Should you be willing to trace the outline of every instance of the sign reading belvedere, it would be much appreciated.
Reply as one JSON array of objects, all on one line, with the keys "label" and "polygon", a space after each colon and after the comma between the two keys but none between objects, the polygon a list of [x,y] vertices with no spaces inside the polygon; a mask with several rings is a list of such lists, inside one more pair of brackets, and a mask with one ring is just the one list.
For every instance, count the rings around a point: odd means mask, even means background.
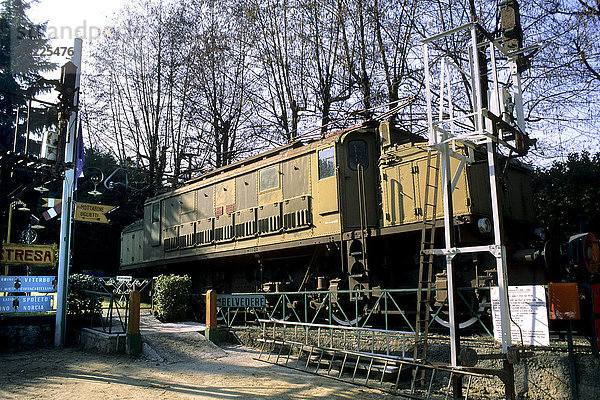
[{"label": "sign reading belvedere", "polygon": [[217,294],[217,306],[223,308],[244,308],[249,307],[258,308],[262,308],[266,306],[265,296],[260,294],[227,295],[221,294]]}]

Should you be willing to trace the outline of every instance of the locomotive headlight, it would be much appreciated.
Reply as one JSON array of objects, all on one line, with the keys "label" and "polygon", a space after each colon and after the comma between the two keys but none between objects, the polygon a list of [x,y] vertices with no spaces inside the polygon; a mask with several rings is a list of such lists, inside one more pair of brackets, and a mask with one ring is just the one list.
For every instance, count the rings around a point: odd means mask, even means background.
[{"label": "locomotive headlight", "polygon": [[481,234],[488,234],[492,232],[492,224],[490,219],[486,217],[482,218],[480,218],[477,222],[477,226]]}]

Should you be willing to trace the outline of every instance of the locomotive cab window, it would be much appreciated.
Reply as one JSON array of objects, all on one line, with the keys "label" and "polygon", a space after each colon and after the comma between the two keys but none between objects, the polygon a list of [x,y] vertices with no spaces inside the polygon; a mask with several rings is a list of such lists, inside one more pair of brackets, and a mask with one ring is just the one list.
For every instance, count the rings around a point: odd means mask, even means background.
[{"label": "locomotive cab window", "polygon": [[151,221],[153,224],[159,222],[160,220],[160,204],[161,203],[157,202],[152,205],[152,214]]},{"label": "locomotive cab window", "polygon": [[279,187],[279,169],[277,165],[265,168],[259,171],[259,191],[262,192],[269,190],[275,189]]},{"label": "locomotive cab window", "polygon": [[368,150],[367,143],[363,140],[353,140],[348,143],[348,165],[351,170],[357,170],[359,163],[364,169],[368,168],[369,161],[368,156]]},{"label": "locomotive cab window", "polygon": [[319,179],[327,178],[335,175],[335,160],[334,147],[330,147],[325,149],[319,150],[318,155],[318,167]]}]

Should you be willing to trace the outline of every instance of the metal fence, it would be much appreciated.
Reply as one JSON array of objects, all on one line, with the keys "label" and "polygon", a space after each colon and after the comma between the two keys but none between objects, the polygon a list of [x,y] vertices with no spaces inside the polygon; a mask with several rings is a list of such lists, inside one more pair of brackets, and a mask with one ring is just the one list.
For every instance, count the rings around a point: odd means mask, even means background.
[{"label": "metal fence", "polygon": [[[120,294],[86,290],[85,293],[91,297],[92,304],[101,303],[99,318],[95,318],[93,315],[90,319],[90,328],[102,331],[109,334],[116,333],[126,333],[129,309],[129,298]],[[98,327],[98,319],[100,325]]]},{"label": "metal fence", "polygon": [[134,290],[142,291],[150,288],[151,279],[120,279],[112,277],[99,277],[98,280],[102,287],[102,291],[97,291],[85,290],[85,293],[91,298],[92,304],[100,304],[100,313],[91,316],[90,321],[90,328],[112,334],[117,334],[126,333],[129,313],[129,293]]},{"label": "metal fence", "polygon": [[[374,289],[366,290],[314,291],[263,293],[266,299],[266,307],[262,308],[251,307],[245,308],[219,308],[218,313],[220,320],[228,327],[239,324],[257,323],[259,319],[284,321],[311,324],[322,324],[364,328],[375,326],[385,330],[401,328],[414,334],[415,330],[413,319],[417,289]],[[489,305],[489,287],[483,288],[460,288],[458,294],[466,320],[461,323],[461,328],[477,325],[490,337],[494,337],[487,323],[482,318]],[[443,303],[431,309],[430,327],[436,323],[442,326],[447,326],[447,322],[443,320],[442,315],[447,306],[447,298]],[[474,290],[483,291],[482,300],[475,308],[469,300]]]}]

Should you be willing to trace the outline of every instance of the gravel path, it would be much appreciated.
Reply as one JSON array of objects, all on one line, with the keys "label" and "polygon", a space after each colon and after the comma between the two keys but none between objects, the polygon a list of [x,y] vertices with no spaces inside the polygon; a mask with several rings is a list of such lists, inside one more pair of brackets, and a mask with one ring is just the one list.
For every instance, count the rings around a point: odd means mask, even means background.
[{"label": "gravel path", "polygon": [[178,324],[159,324],[148,315],[143,315],[141,330],[146,350],[143,357],[133,358],[125,355],[103,354],[75,349],[46,349],[9,354],[0,354],[0,399],[30,399],[34,398],[55,399],[179,399],[310,399],[314,398],[333,399],[376,399],[385,398],[389,395],[376,391],[254,360],[257,355],[255,350],[241,345],[218,347],[206,340],[198,331],[205,327],[201,324],[192,323]]}]

